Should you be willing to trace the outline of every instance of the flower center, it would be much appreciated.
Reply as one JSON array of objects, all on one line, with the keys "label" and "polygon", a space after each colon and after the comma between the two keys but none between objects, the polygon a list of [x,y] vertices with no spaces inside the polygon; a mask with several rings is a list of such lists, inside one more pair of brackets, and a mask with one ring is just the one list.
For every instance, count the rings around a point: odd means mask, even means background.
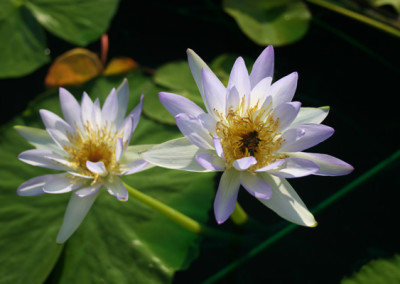
[{"label": "flower center", "polygon": [[77,129],[77,133],[72,135],[68,133],[68,136],[71,146],[64,146],[64,150],[69,154],[68,158],[69,162],[73,165],[77,172],[82,175],[91,176],[97,180],[98,176],[89,170],[86,165],[86,161],[97,162],[103,162],[108,172],[119,172],[119,164],[116,160],[115,152],[116,150],[116,141],[118,137],[116,132],[111,130],[107,125],[102,128],[94,128],[88,122],[85,126],[84,132]]},{"label": "flower center", "polygon": [[225,116],[217,113],[220,119],[216,127],[216,133],[221,139],[221,143],[225,158],[227,167],[232,167],[232,163],[236,160],[242,158],[252,156],[256,158],[258,163],[248,169],[251,171],[256,170],[285,157],[284,155],[276,153],[282,145],[283,141],[281,137],[281,133],[277,131],[279,124],[279,120],[273,118],[273,112],[271,107],[259,109],[257,104],[250,108],[245,109],[245,102],[243,99],[238,109],[234,112],[231,108]]}]

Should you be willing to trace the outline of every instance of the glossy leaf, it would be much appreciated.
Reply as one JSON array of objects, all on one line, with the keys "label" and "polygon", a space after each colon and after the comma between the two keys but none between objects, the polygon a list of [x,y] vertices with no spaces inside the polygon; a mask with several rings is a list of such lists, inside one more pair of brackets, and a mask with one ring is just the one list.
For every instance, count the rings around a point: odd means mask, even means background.
[{"label": "glossy leaf", "polygon": [[[2,137],[0,151],[0,226],[0,245],[2,249],[0,256],[0,275],[7,275],[6,283],[42,283],[51,271],[53,283],[166,283],[170,282],[175,271],[186,267],[196,256],[198,236],[186,231],[168,219],[132,198],[127,202],[121,202],[103,191],[94,204],[87,217],[72,237],[62,246],[55,243],[56,236],[69,198],[69,194],[22,197],[16,195],[16,187],[29,178],[52,172],[50,170],[29,166],[17,160],[17,154],[31,147],[11,127],[15,124],[24,124],[42,128],[37,109],[45,108],[60,114],[58,97],[55,91],[43,96],[31,104],[31,111],[2,127],[0,133]],[[202,174],[188,173],[158,168],[153,169],[126,177],[124,181],[147,194],[166,203],[201,222],[205,222],[212,202],[214,182],[212,174]],[[160,124],[142,116],[131,143],[136,144],[158,143],[181,135],[176,128]],[[83,88],[94,97],[98,96],[102,102],[110,90],[120,84],[123,78],[114,76],[95,79],[80,89],[69,89],[80,98]],[[147,79],[137,72],[127,75],[131,90],[128,110],[139,102],[139,94],[143,92]]]},{"label": "glossy leaf", "polygon": [[49,61],[49,56],[45,54],[46,45],[44,32],[29,10],[22,6],[20,7],[14,6],[10,1],[0,1],[0,63],[0,78],[15,77],[25,75],[33,71]]},{"label": "glossy leaf", "polygon": [[270,1],[258,0],[243,1],[239,0],[223,0],[223,7],[224,11],[234,18],[240,28],[251,40],[260,45],[265,46],[271,44],[278,46],[288,44],[300,39],[307,31],[311,16],[305,4],[300,1],[292,1],[286,0],[282,1],[274,0]]}]

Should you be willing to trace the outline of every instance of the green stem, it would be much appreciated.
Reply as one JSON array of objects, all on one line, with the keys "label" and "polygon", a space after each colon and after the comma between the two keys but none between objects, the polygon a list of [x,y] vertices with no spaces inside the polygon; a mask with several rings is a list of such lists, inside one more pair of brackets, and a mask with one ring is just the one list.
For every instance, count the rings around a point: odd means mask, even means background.
[{"label": "green stem", "polygon": [[[400,158],[400,150],[398,150],[389,157],[378,164],[360,176],[355,179],[347,185],[334,194],[323,201],[312,210],[310,210],[314,213],[318,213],[326,208],[331,205],[342,197],[347,193],[353,190],[359,186],[363,183],[375,176],[381,172],[386,168],[390,166]],[[300,226],[293,224],[289,224],[284,228],[273,235],[251,250],[246,254],[240,258],[231,263],[227,266],[213,275],[201,284],[209,284],[214,283],[232,271],[258,254],[279,240],[287,235],[294,230]]]},{"label": "green stem", "polygon": [[358,13],[350,10],[328,1],[324,0],[306,0],[311,3],[330,10],[343,15],[359,21],[391,34],[397,37],[400,37],[400,30],[379,21]]},{"label": "green stem", "polygon": [[240,205],[241,204],[237,203],[236,204],[234,211],[231,215],[230,217],[235,224],[238,225],[242,225],[246,223],[248,219],[247,213],[244,210]]},{"label": "green stem", "polygon": [[202,226],[198,222],[179,212],[165,204],[151,197],[124,183],[124,184],[128,191],[131,196],[140,201],[144,203],[155,210],[161,213],[182,227],[189,231],[193,233],[198,234],[203,231]]}]

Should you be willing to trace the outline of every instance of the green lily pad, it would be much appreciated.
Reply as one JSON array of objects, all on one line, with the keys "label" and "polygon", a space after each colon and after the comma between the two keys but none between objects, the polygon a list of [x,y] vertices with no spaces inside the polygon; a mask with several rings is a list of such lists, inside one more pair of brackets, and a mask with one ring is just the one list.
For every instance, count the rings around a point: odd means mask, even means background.
[{"label": "green lily pad", "polygon": [[395,257],[388,259],[382,259],[374,260],[363,266],[360,271],[349,277],[342,280],[340,284],[366,284],[389,283],[400,283],[400,256],[396,255]]},{"label": "green lily pad", "polygon": [[2,43],[0,46],[0,78],[15,77],[22,76],[30,73],[49,61],[49,57],[46,53],[46,42],[43,27],[53,34],[71,43],[79,45],[85,45],[97,39],[106,31],[113,16],[117,8],[118,0],[90,0],[86,1],[74,0],[55,0],[51,1],[45,0],[4,0],[0,2],[0,40]]},{"label": "green lily pad", "polygon": [[234,0],[223,0],[223,7],[224,11],[234,18],[240,28],[251,40],[260,45],[266,46],[270,44],[278,46],[288,44],[300,39],[307,32],[311,15],[306,5],[302,1],[278,0],[267,1],[261,0],[252,0],[248,1]]},{"label": "green lily pad", "polygon": [[[126,203],[118,201],[103,190],[80,227],[64,245],[57,245],[55,241],[70,194],[53,195],[47,194],[31,197],[21,197],[16,194],[16,188],[23,182],[32,177],[55,172],[50,170],[31,166],[16,160],[19,153],[32,147],[19,136],[11,126],[16,124],[43,127],[36,110],[45,108],[60,114],[58,95],[55,90],[41,96],[30,105],[30,111],[0,129],[0,217],[0,245],[2,249],[0,260],[2,264],[0,268],[1,282],[10,283],[41,283],[50,275],[50,283],[170,283],[175,271],[186,268],[197,255],[199,237],[183,229],[162,215],[131,197]],[[214,193],[214,175],[175,171],[159,168],[153,168],[140,173],[125,177],[124,182],[205,224]],[[142,116],[132,139],[132,144],[142,144],[157,143],[181,136],[176,127],[157,123],[153,120]],[[99,97],[102,102],[112,87],[116,87],[122,82],[122,77],[101,77],[91,81],[80,89],[70,89],[79,99],[83,88],[93,97]],[[139,95],[144,89],[147,79],[138,73],[131,73],[127,75],[131,91],[128,109],[132,109],[139,100]]]},{"label": "green lily pad", "polygon": [[390,5],[391,6],[396,10],[397,14],[400,14],[400,1],[398,0],[369,0],[370,3],[374,6],[378,6],[378,7],[386,5]]}]

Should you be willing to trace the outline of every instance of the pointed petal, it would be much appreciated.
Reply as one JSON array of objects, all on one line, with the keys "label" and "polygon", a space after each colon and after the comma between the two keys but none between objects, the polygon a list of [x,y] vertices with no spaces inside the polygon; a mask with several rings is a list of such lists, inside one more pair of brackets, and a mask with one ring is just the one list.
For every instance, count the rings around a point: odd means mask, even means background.
[{"label": "pointed petal", "polygon": [[257,162],[257,160],[252,156],[248,157],[246,157],[235,160],[233,163],[234,168],[238,170],[238,171],[242,171],[246,170],[250,167],[256,164]]},{"label": "pointed petal", "polygon": [[58,163],[50,158],[57,158],[61,159],[61,157],[57,155],[53,152],[49,150],[37,149],[31,149],[33,150],[28,150],[21,153],[18,157],[18,159],[28,164],[35,166],[53,169],[58,170],[69,170],[69,168],[62,164]]},{"label": "pointed petal", "polygon": [[43,188],[48,179],[53,175],[42,175],[44,176],[40,176],[32,178],[20,185],[17,190],[17,194],[21,196],[32,196],[37,195],[44,194]]},{"label": "pointed petal", "polygon": [[118,177],[113,177],[113,179],[111,180],[106,179],[104,182],[104,186],[106,187],[108,192],[112,195],[116,197],[118,200],[123,201],[127,201],[128,199],[128,192],[127,190],[121,181]]},{"label": "pointed petal", "polygon": [[134,132],[137,126],[138,125],[142,110],[143,105],[144,95],[142,94],[140,98],[140,102],[139,103],[129,115],[129,117],[132,117],[132,133]]},{"label": "pointed petal", "polygon": [[[334,129],[328,126],[319,124],[301,124],[297,125],[283,133],[282,137],[285,141],[279,151],[282,152],[299,152],[306,149],[316,145],[332,136],[334,132]],[[294,133],[298,133],[294,136],[292,134]]]},{"label": "pointed petal", "polygon": [[225,168],[225,164],[224,160],[218,157],[207,152],[201,152],[196,155],[196,159],[198,163],[206,169],[212,171],[217,171],[221,170]]},{"label": "pointed petal", "polygon": [[70,125],[57,115],[49,111],[42,109],[39,111],[43,122],[46,128],[46,130],[52,129],[56,129],[58,131],[65,133],[74,133],[74,129],[72,129]]},{"label": "pointed petal", "polygon": [[300,102],[287,102],[289,103],[285,103],[281,104],[274,109],[274,120],[279,119],[279,126],[277,130],[279,132],[281,132],[287,128],[293,121],[296,117],[299,111],[301,104]]},{"label": "pointed petal", "polygon": [[204,113],[204,110],[202,109],[193,102],[190,100],[182,96],[171,93],[164,92],[160,92],[162,93],[159,93],[159,98],[161,102],[164,106],[174,117],[179,114],[181,113],[185,113],[192,116],[196,117]]},{"label": "pointed petal", "polygon": [[116,154],[115,152],[116,157],[116,161],[119,162],[122,156],[123,152],[124,144],[123,145],[123,140],[122,138],[118,138],[116,142]]},{"label": "pointed petal", "polygon": [[309,160],[313,162],[319,166],[319,170],[313,175],[331,176],[335,176],[346,175],[353,171],[355,169],[351,165],[339,159],[329,155],[323,154],[312,153],[298,152],[294,152],[290,153],[286,153],[291,157],[295,157]]},{"label": "pointed petal", "polygon": [[50,175],[44,186],[43,191],[47,193],[59,194],[69,192],[78,188],[81,186],[81,183],[76,182],[71,179],[71,178],[66,175],[68,174],[53,174],[55,175]]},{"label": "pointed petal", "polygon": [[247,171],[243,171],[240,175],[240,182],[241,184],[249,193],[257,198],[268,199],[271,197],[272,189],[271,191],[271,186],[264,180],[260,178],[255,174],[251,173]]},{"label": "pointed petal", "polygon": [[85,197],[92,195],[98,192],[102,185],[96,184],[92,186],[85,187],[76,191],[75,194],[80,197],[82,198]]},{"label": "pointed petal", "polygon": [[82,97],[81,106],[81,119],[83,124],[86,125],[89,123],[93,126],[92,120],[93,104],[92,100],[90,98],[86,92],[84,92]]},{"label": "pointed petal", "polygon": [[267,77],[273,77],[274,67],[274,50],[272,45],[271,45],[266,48],[263,51],[256,60],[252,68],[252,70],[250,74],[250,82],[253,89],[261,80]]},{"label": "pointed petal", "polygon": [[109,127],[110,127],[111,123],[114,123],[117,117],[118,113],[118,102],[117,93],[115,89],[113,88],[110,93],[107,97],[102,109],[101,112],[103,127],[107,122]]},{"label": "pointed petal", "polygon": [[258,169],[253,172],[263,172],[268,171],[270,170],[278,167],[285,163],[285,160],[283,159],[281,160],[279,160],[268,165],[264,167]]},{"label": "pointed petal", "polygon": [[123,131],[122,137],[124,146],[129,145],[133,132],[133,117],[131,116],[127,116],[123,123],[122,123],[120,131]]},{"label": "pointed petal", "polygon": [[262,203],[269,208],[274,211],[280,216],[285,219],[291,222],[304,226],[312,227],[318,225],[314,218],[298,195],[289,183],[285,179],[272,176],[265,173],[260,173],[259,176],[263,178],[266,182],[270,184],[272,190],[272,194],[270,199],[257,199]]},{"label": "pointed petal", "polygon": [[99,128],[101,128],[102,124],[101,110],[100,105],[99,99],[98,98],[94,101],[93,105],[91,117],[91,122],[92,126]]},{"label": "pointed petal", "polygon": [[278,177],[285,178],[294,178],[301,177],[309,175],[314,174],[319,171],[319,166],[315,163],[311,161],[306,159],[296,158],[287,158],[284,166],[278,169],[273,169],[269,171],[268,172],[268,173]]},{"label": "pointed petal", "polygon": [[73,95],[63,88],[59,88],[59,94],[61,109],[64,117],[67,123],[72,127],[76,127],[80,128],[82,127],[81,116],[81,108],[79,104]]},{"label": "pointed petal", "polygon": [[62,151],[64,148],[65,147],[70,147],[71,145],[70,141],[65,132],[55,129],[47,129],[48,134],[50,135],[53,140],[59,147]]},{"label": "pointed petal", "polygon": [[108,173],[106,168],[103,162],[102,161],[96,162],[86,161],[86,165],[87,169],[91,171],[92,173],[97,174],[101,176],[106,176]]},{"label": "pointed petal", "polygon": [[292,126],[300,124],[305,124],[309,123],[320,124],[327,116],[329,112],[329,106],[325,106],[325,107],[314,108],[308,107],[304,107],[300,108],[300,110],[297,116],[293,122],[292,121]]},{"label": "pointed petal", "polygon": [[174,139],[155,146],[151,149],[147,151],[142,153],[142,157],[146,160],[154,165],[167,168],[173,169],[177,169],[189,171],[203,172],[206,171],[196,160],[195,157],[201,150],[196,146],[191,143],[188,139],[184,137],[182,138]]},{"label": "pointed petal", "polygon": [[183,113],[176,115],[175,120],[177,125],[180,130],[185,137],[198,147],[202,149],[213,149],[212,139],[207,129],[204,128],[200,120],[196,118],[189,116]]},{"label": "pointed petal", "polygon": [[51,150],[56,152],[60,152],[60,150],[46,130],[31,127],[21,126],[14,126],[15,130],[32,145],[39,149]]},{"label": "pointed petal", "polygon": [[233,66],[229,77],[229,81],[227,87],[229,89],[233,87],[235,87],[237,90],[239,94],[240,100],[242,97],[246,97],[246,104],[248,107],[250,96],[250,91],[251,91],[249,75],[244,61],[242,57],[238,57],[235,62]]},{"label": "pointed petal", "polygon": [[90,195],[86,197],[80,197],[75,194],[72,194],[65,213],[63,223],[58,234],[57,239],[56,238],[57,243],[64,243],[76,230],[82,222],[86,216],[89,210],[99,194],[99,190],[97,193]]},{"label": "pointed petal", "polygon": [[225,113],[226,95],[227,92],[225,87],[215,75],[215,74],[205,69],[202,70],[203,94],[203,100],[207,109],[208,114],[215,115],[215,110],[224,115]]},{"label": "pointed petal", "polygon": [[201,94],[203,97],[203,92],[202,73],[202,69],[204,69],[208,70],[212,72],[210,68],[208,66],[193,50],[189,49],[187,49],[187,53],[189,66],[193,75],[194,79]]},{"label": "pointed petal", "polygon": [[271,88],[272,77],[266,77],[257,83],[253,88],[251,92],[250,99],[250,107],[256,106],[257,102],[259,106],[262,106],[269,92],[270,86]]},{"label": "pointed petal", "polygon": [[272,97],[273,101],[273,106],[274,108],[279,105],[286,102],[290,102],[292,99],[294,95],[296,90],[297,84],[298,75],[297,72],[293,72],[277,81],[272,85],[269,92]]},{"label": "pointed petal", "polygon": [[223,173],[222,175],[214,202],[214,210],[216,221],[220,224],[226,221],[233,212],[236,204],[238,192],[240,187],[239,177],[240,175],[235,169],[231,168]]},{"label": "pointed petal", "polygon": [[123,122],[127,110],[129,97],[129,89],[128,80],[125,78],[121,84],[117,89],[118,109],[118,113],[115,122],[116,127],[119,128],[121,123]]},{"label": "pointed petal", "polygon": [[214,136],[213,138],[213,142],[214,146],[216,152],[219,157],[224,159],[224,155],[222,146],[221,141],[222,140],[218,137]]},{"label": "pointed petal", "polygon": [[142,159],[138,159],[140,160],[136,160],[128,164],[125,164],[121,165],[122,175],[127,175],[131,174],[136,173],[143,170],[147,167],[149,163],[146,161]]},{"label": "pointed petal", "polygon": [[211,133],[215,133],[216,131],[216,125],[217,123],[213,116],[207,113],[203,113],[198,116],[197,117],[201,123],[203,127],[209,131]]},{"label": "pointed petal", "polygon": [[226,111],[225,109],[226,114],[229,110],[236,110],[239,108],[240,102],[240,96],[238,91],[235,86],[230,87],[232,88],[228,88],[226,106]]}]

